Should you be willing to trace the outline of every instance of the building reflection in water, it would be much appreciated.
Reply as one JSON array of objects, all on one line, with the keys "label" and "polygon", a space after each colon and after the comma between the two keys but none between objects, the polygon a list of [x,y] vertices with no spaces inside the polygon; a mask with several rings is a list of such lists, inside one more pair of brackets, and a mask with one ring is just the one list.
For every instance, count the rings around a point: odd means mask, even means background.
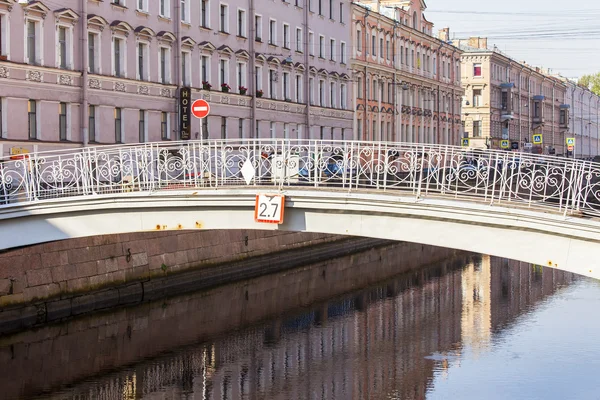
[{"label": "building reflection in water", "polygon": [[534,268],[530,265],[485,256],[460,258],[392,279],[386,283],[339,297],[305,311],[195,345],[176,348],[173,352],[138,362],[133,366],[73,385],[49,396],[64,399],[305,399],[424,399],[435,376],[447,374],[451,365],[460,362],[461,354],[468,352],[479,354],[486,351],[494,334],[505,327],[523,312],[575,279],[574,275],[549,269]]}]

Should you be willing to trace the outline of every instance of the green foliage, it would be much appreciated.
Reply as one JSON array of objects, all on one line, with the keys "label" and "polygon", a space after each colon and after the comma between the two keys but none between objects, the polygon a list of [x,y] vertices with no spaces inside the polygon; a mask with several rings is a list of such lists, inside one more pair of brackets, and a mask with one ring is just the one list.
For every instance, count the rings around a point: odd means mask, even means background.
[{"label": "green foliage", "polygon": [[590,89],[591,91],[597,95],[600,95],[600,73],[595,73],[597,74],[585,75],[578,79],[578,85]]}]

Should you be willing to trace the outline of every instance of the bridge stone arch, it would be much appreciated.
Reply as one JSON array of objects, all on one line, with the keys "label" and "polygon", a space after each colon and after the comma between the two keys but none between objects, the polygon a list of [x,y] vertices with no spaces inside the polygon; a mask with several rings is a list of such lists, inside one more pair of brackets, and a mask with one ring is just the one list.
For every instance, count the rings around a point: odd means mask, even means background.
[{"label": "bridge stone arch", "polygon": [[[600,244],[600,205],[598,182],[600,166],[591,162],[500,151],[488,151],[448,146],[377,142],[298,141],[282,139],[231,141],[196,141],[113,146],[27,154],[0,160],[0,249],[6,249],[54,240],[94,235],[158,230],[195,229],[274,229],[350,235],[399,240],[448,247],[504,257],[600,278],[600,267],[594,256]],[[256,193],[281,193],[286,195],[285,222],[281,225],[258,224],[253,219]]]},{"label": "bridge stone arch", "polygon": [[358,236],[405,241],[482,253],[547,266],[600,279],[600,266],[595,256],[600,242],[599,223],[578,218],[565,219],[561,214],[548,214],[542,217],[535,211],[488,206],[443,199],[430,199],[417,202],[385,194],[355,193],[351,194],[321,190],[297,190],[283,191],[287,198],[284,223],[280,225],[265,224],[254,222],[255,190],[229,189],[202,196],[188,190],[150,196],[137,195],[111,199],[101,198],[59,202],[13,209],[11,218],[0,219],[0,242],[6,247],[15,247],[62,239],[109,234],[164,230],[217,229],[271,229]]}]

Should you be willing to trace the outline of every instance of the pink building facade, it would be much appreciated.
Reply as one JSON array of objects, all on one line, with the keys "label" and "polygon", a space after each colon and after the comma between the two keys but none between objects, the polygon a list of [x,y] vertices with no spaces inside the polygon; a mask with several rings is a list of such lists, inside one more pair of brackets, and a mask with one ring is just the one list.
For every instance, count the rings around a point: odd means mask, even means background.
[{"label": "pink building facade", "polygon": [[461,119],[461,101],[464,91],[461,86],[460,63],[461,50],[449,43],[449,29],[441,30],[439,39],[433,36],[433,23],[425,18],[426,3],[422,0],[384,1],[362,0],[352,5],[352,33],[353,43],[352,66],[355,82],[354,93],[356,108],[354,130],[357,138],[363,140],[386,140],[419,143],[459,144],[462,130]]},{"label": "pink building facade", "polygon": [[348,62],[350,2],[335,0],[242,1],[230,2],[211,0],[84,0],[34,1],[21,5],[15,0],[0,0],[0,98],[1,112],[0,155],[7,155],[20,149],[28,151],[87,145],[173,140],[180,139],[178,95],[180,87],[192,87],[192,99],[203,98],[211,103],[211,115],[205,120],[192,120],[191,137],[227,138],[276,137],[326,139],[352,139],[353,109]]}]

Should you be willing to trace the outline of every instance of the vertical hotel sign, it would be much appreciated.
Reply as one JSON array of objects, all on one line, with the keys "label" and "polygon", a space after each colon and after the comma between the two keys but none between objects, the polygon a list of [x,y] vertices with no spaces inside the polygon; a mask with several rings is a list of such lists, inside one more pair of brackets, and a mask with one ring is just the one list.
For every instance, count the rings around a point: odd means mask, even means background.
[{"label": "vertical hotel sign", "polygon": [[179,102],[180,112],[180,124],[181,140],[191,140],[191,126],[190,122],[191,112],[191,88],[187,87],[182,87],[180,90]]}]

